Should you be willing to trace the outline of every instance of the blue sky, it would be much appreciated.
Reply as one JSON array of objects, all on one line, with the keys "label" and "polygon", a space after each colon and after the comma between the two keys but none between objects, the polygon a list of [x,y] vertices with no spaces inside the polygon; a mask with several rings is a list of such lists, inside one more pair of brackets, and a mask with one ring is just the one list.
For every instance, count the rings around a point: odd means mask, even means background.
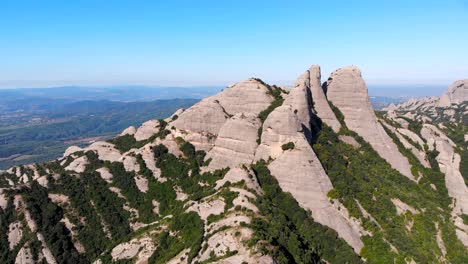
[{"label": "blue sky", "polygon": [[259,77],[271,83],[288,84],[312,64],[321,64],[324,78],[334,69],[352,64],[360,67],[369,84],[436,84],[447,85],[456,79],[468,78],[468,0],[422,1],[232,1],[62,1],[0,1],[0,87],[38,87],[64,85],[114,85],[133,84],[156,85],[199,85],[230,84],[252,76]]}]

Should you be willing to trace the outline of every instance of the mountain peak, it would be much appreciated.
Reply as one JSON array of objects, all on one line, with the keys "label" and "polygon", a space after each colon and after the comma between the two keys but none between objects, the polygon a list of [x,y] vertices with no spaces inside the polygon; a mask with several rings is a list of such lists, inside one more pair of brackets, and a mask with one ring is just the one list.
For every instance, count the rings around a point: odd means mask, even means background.
[{"label": "mountain peak", "polygon": [[[61,263],[70,258],[73,263],[108,263],[116,261],[143,263],[163,262],[172,263],[271,263],[294,262],[361,263],[365,260],[371,262],[410,262],[425,263],[429,259],[446,260],[452,264],[467,257],[468,227],[463,221],[468,212],[468,192],[461,171],[462,154],[466,147],[459,138],[452,140],[446,135],[462,135],[463,131],[446,132],[450,125],[419,124],[412,110],[401,114],[397,105],[384,116],[375,114],[369,99],[367,87],[357,66],[349,66],[336,70],[322,86],[320,66],[313,65],[297,78],[295,87],[286,90],[253,78],[239,82],[163,120],[149,120],[137,128],[129,127],[117,137],[106,142],[98,141],[86,147],[69,147],[62,158],[47,163],[13,167],[0,176],[0,229],[6,236],[0,237],[0,244],[8,258],[19,263],[25,258]],[[467,86],[463,81],[454,84],[449,90],[452,100]],[[435,104],[439,98],[426,98],[424,104]],[[418,99],[407,104],[421,110]]]},{"label": "mountain peak", "polygon": [[454,82],[442,96],[441,96],[439,104],[440,107],[448,107],[452,105],[453,104],[460,104],[465,101],[468,101],[468,79],[463,79],[465,80],[459,80]]}]

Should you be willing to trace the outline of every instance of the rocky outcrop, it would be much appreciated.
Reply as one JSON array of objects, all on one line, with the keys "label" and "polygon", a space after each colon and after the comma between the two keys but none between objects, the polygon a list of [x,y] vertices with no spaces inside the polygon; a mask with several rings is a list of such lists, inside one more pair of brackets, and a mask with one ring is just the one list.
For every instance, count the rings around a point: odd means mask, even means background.
[{"label": "rocky outcrop", "polygon": [[113,248],[111,252],[112,259],[115,261],[118,260],[122,260],[136,258],[136,263],[146,263],[156,249],[157,245],[155,245],[152,238],[148,236],[141,236],[143,237],[132,239],[131,241],[122,243]]},{"label": "rocky outcrop", "polygon": [[31,252],[30,248],[25,245],[25,246],[22,247],[18,253],[15,260],[15,264],[33,264],[35,263],[32,255]]},{"label": "rocky outcrop", "polygon": [[242,164],[250,164],[253,160],[257,146],[258,130],[261,124],[256,115],[249,113],[245,114],[241,113],[230,118],[221,128],[213,148],[209,151],[206,157],[207,160],[211,159],[211,162],[209,163],[208,170],[214,170],[228,167],[232,168]]},{"label": "rocky outcrop", "polygon": [[343,205],[339,210],[339,202],[335,201],[333,205],[328,198],[327,194],[333,187],[320,162],[313,151],[305,140],[296,141],[296,146],[294,150],[284,152],[268,166],[272,175],[276,177],[283,191],[291,193],[301,206],[311,211],[315,221],[333,229],[349,244],[353,247],[356,252],[360,252],[363,246],[360,236],[367,234],[359,224],[352,219]]},{"label": "rocky outcrop", "polygon": [[171,122],[169,126],[174,126],[178,131],[175,136],[180,136],[193,144],[199,149],[208,151],[213,147],[214,141],[218,135],[220,129],[229,118],[240,113],[257,115],[271,104],[273,98],[269,93],[268,87],[262,82],[256,79],[248,79],[225,89],[224,91],[216,95],[207,98],[198,103],[180,114],[176,120]]},{"label": "rocky outcrop", "polygon": [[170,126],[174,126],[181,132],[176,136],[181,136],[187,141],[191,142],[197,149],[210,150],[219,131],[219,130],[229,117],[216,99],[209,97],[196,104],[182,113],[176,120],[170,123]]},{"label": "rocky outcrop", "polygon": [[420,213],[418,210],[411,206],[401,201],[400,199],[396,198],[392,198],[391,200],[395,207],[398,215],[401,215],[406,213],[407,211],[411,213],[412,214],[416,214]]},{"label": "rocky outcrop", "polygon": [[275,159],[283,152],[282,145],[289,142],[293,142],[299,139],[300,135],[303,131],[301,123],[297,116],[295,116],[293,108],[289,105],[284,105],[275,109],[264,122],[261,137],[261,143],[258,147],[255,156],[255,160],[259,160],[264,159],[264,160]]},{"label": "rocky outcrop", "polygon": [[310,80],[308,72],[306,72],[298,78],[295,84],[295,87],[290,90],[288,96],[284,99],[283,105],[288,105],[292,107],[294,112],[299,120],[303,126],[304,133],[309,140],[312,138],[311,130],[312,104],[312,98],[310,88]]},{"label": "rocky outcrop", "polygon": [[459,214],[468,214],[468,189],[460,172],[460,155],[454,151],[455,144],[439,129],[433,125],[428,124],[424,124],[420,134],[426,139],[430,150],[436,149],[439,153],[436,159],[442,172],[446,175],[445,179],[448,192],[451,197],[455,199],[455,205],[454,210]]},{"label": "rocky outcrop", "polygon": [[100,160],[113,162],[118,161],[121,157],[122,156],[119,150],[117,150],[113,144],[106,142],[100,141],[92,144],[88,147],[83,150],[86,151],[90,151],[88,150],[95,151],[98,155]]},{"label": "rocky outcrop", "polygon": [[72,146],[68,147],[65,151],[63,155],[63,157],[66,157],[76,152],[83,151],[83,149],[77,146]]},{"label": "rocky outcrop", "polygon": [[[411,110],[401,115],[399,106],[391,106],[385,118],[377,118],[370,104],[366,86],[357,67],[348,67],[336,70],[322,88],[320,68],[314,65],[298,78],[294,86],[286,91],[252,78],[236,84],[186,110],[182,109],[162,121],[151,120],[142,124],[139,128],[129,127],[120,134],[127,138],[106,142],[96,142],[85,148],[72,147],[55,163],[11,168],[0,181],[0,207],[5,210],[13,192],[15,208],[25,220],[16,218],[9,223],[7,236],[11,248],[18,250],[17,261],[27,263],[31,241],[23,242],[31,233],[21,233],[22,227],[29,228],[41,243],[32,249],[41,251],[39,258],[51,263],[55,260],[35,222],[22,200],[22,191],[33,186],[30,182],[36,181],[45,187],[49,201],[63,208],[63,216],[60,220],[65,226],[76,250],[85,255],[97,253],[96,264],[110,261],[146,263],[154,252],[164,253],[163,243],[185,237],[187,222],[197,224],[190,229],[197,241],[182,241],[186,246],[167,249],[173,255],[164,260],[169,263],[187,263],[190,255],[191,262],[248,263],[275,263],[274,258],[260,254],[275,245],[261,239],[254,248],[249,242],[260,237],[255,235],[259,218],[276,222],[275,216],[265,212],[277,205],[291,220],[291,250],[295,250],[295,233],[305,227],[296,222],[297,217],[269,197],[272,189],[262,189],[251,164],[263,159],[270,172],[284,192],[288,192],[314,221],[328,228],[313,224],[312,233],[305,234],[303,242],[309,243],[308,238],[319,230],[335,237],[334,231],[360,255],[366,241],[365,259],[376,252],[371,245],[392,227],[377,210],[383,208],[376,203],[390,204],[389,216],[405,218],[401,235],[417,230],[418,222],[410,214],[422,217],[439,209],[431,192],[443,190],[429,177],[422,179],[429,169],[420,169],[417,183],[404,187],[405,196],[385,188],[375,179],[369,179],[369,175],[381,176],[391,180],[396,171],[387,172],[388,166],[379,166],[374,172],[369,154],[363,141],[346,133],[345,127],[356,132],[374,148],[391,166],[413,180],[409,163],[389,136],[395,134],[404,147],[411,150],[423,165],[430,169],[426,148],[438,150],[438,165],[444,173],[448,192],[454,201],[451,220],[444,212],[437,216],[441,228],[423,238],[424,242],[437,243],[443,255],[452,256],[452,249],[443,244],[446,237],[456,241],[455,236],[444,232],[453,220],[458,238],[468,246],[468,226],[463,223],[462,214],[467,214],[468,192],[460,173],[460,149],[434,126],[424,125],[423,130],[411,120],[418,117],[417,111],[434,108],[438,99],[415,100],[404,106]],[[87,252],[78,239],[91,218],[96,217],[98,230],[111,241],[113,247],[101,252]],[[93,197],[79,197],[81,203],[87,203],[95,209],[80,215],[73,190],[80,180]],[[413,255],[396,242],[383,239],[383,245],[388,244],[392,252],[405,257],[409,262],[423,252],[419,251]],[[203,166],[201,160],[193,161],[185,148],[180,148],[187,142],[192,143],[197,150],[206,150]],[[117,220],[130,232],[118,240],[112,225]],[[125,217],[127,221],[108,218],[104,206],[114,206],[117,217]],[[324,157],[333,179],[334,186],[313,149]],[[339,150],[345,150],[336,159],[344,161],[338,166],[328,162]],[[407,195],[430,199],[425,203],[415,202],[413,207]],[[342,179],[336,168],[350,169],[347,179]],[[338,134],[325,129],[320,135],[320,119]],[[104,201],[100,204],[93,192],[102,190]],[[456,117],[458,112],[448,107],[443,113]],[[362,176],[359,170],[361,161],[349,155],[360,155],[363,165]],[[394,186],[398,188],[408,181],[401,177]],[[170,156],[162,153],[159,144],[165,145]],[[94,152],[102,162],[92,159],[88,151]],[[122,163],[123,171],[109,162]],[[312,249],[319,253],[323,244],[319,244]],[[90,181],[92,176],[104,179],[99,182]],[[284,252],[303,257],[302,252]],[[106,189],[95,187],[95,183],[104,184]],[[230,168],[214,173],[205,173],[223,168]],[[363,222],[373,233],[363,229]],[[95,173],[87,173],[86,169],[95,169]],[[349,146],[337,142],[335,136]],[[137,188],[126,189],[128,183]],[[334,106],[343,113],[339,116]],[[192,245],[199,251],[192,251]]]},{"label": "rocky outcrop", "polygon": [[273,96],[269,95],[269,90],[265,83],[257,79],[252,78],[240,82],[232,86],[227,88],[222,92],[212,97],[220,102],[219,103],[228,114],[233,115],[240,113],[251,113],[257,115],[269,106],[273,100]]},{"label": "rocky outcrop", "polygon": [[82,156],[72,161],[72,162],[64,169],[74,171],[80,173],[84,172],[88,163],[88,160],[86,156]]},{"label": "rocky outcrop", "polygon": [[454,199],[452,214],[455,224],[458,228],[457,231],[457,235],[462,242],[468,247],[468,225],[464,224],[464,223],[460,216],[463,214],[468,215],[468,189],[460,172],[460,162],[461,158],[459,154],[455,152],[454,148],[455,144],[439,129],[433,125],[429,124],[424,124],[421,133],[422,137],[426,140],[430,150],[436,149],[439,153],[436,159],[439,165],[440,169],[445,175],[445,182],[449,196]]},{"label": "rocky outcrop", "polygon": [[452,105],[453,104],[460,104],[463,102],[468,101],[468,79],[464,79],[466,80],[460,80],[453,83],[448,89],[441,97],[438,106],[441,107],[448,107]]},{"label": "rocky outcrop", "polygon": [[146,140],[159,131],[160,127],[160,125],[159,121],[155,120],[150,120],[145,122],[138,128],[134,134],[134,136],[137,141]]},{"label": "rocky outcrop", "polygon": [[362,145],[358,142],[356,140],[354,137],[345,135],[341,135],[340,134],[339,139],[342,141],[356,148],[360,148],[361,146]]},{"label": "rocky outcrop", "polygon": [[387,117],[398,122],[397,118],[402,116],[421,122],[444,123],[442,122],[466,123],[466,117],[468,114],[468,79],[455,81],[441,97],[435,97],[413,98],[397,105],[390,105],[382,110],[387,111]]},{"label": "rocky outcrop", "polygon": [[321,84],[321,73],[320,66],[316,65],[312,65],[306,73],[308,73],[310,82],[310,87],[312,95],[313,103],[313,107],[322,121],[332,128],[336,132],[340,131],[341,125],[331,108],[328,102]]},{"label": "rocky outcrop", "polygon": [[327,98],[342,112],[347,127],[357,133],[373,147],[379,155],[387,161],[392,167],[396,169],[402,174],[412,180],[414,180],[409,162],[398,150],[397,146],[387,134],[380,123],[378,122],[368,96],[367,86],[361,76],[360,70],[352,65],[344,68],[339,69],[332,73],[326,84],[327,90]]},{"label": "rocky outcrop", "polygon": [[[364,246],[360,238],[365,232],[359,224],[351,219],[346,209],[342,206],[343,210],[338,210],[328,199],[327,194],[333,187],[328,177],[316,155],[307,140],[303,132],[303,126],[291,105],[284,105],[275,109],[264,122],[261,142],[256,154],[256,160],[264,159],[265,160],[274,159],[268,167],[272,175],[276,177],[283,191],[291,193],[301,206],[311,211],[314,220],[337,231],[339,235],[354,248],[357,253]],[[294,142],[294,149],[290,150],[283,150],[282,145],[289,142]],[[339,203],[336,201],[335,206]]]},{"label": "rocky outcrop", "polygon": [[23,227],[21,222],[18,221],[10,224],[8,229],[9,229],[8,235],[9,249],[11,250],[17,245],[18,245],[21,240],[23,236],[23,231],[22,229]]}]

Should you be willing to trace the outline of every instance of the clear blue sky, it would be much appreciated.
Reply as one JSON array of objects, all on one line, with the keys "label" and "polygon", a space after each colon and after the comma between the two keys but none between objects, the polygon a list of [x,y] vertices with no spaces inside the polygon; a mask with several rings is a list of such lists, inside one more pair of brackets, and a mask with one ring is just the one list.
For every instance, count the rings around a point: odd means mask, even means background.
[{"label": "clear blue sky", "polygon": [[448,84],[456,79],[468,78],[468,0],[410,1],[220,1],[82,1],[12,0],[0,2],[0,87],[22,87],[29,86],[141,84],[172,85],[229,84],[252,76],[259,77],[271,83],[288,84],[312,64],[321,64],[324,78],[335,68],[352,64],[360,67],[366,80],[372,84]]}]

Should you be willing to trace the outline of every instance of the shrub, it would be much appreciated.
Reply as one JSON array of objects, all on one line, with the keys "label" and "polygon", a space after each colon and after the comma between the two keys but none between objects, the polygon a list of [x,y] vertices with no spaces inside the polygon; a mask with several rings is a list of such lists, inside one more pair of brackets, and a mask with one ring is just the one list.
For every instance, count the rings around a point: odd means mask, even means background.
[{"label": "shrub", "polygon": [[284,144],[280,147],[285,151],[288,150],[291,150],[295,148],[295,144],[293,142],[289,142]]}]

